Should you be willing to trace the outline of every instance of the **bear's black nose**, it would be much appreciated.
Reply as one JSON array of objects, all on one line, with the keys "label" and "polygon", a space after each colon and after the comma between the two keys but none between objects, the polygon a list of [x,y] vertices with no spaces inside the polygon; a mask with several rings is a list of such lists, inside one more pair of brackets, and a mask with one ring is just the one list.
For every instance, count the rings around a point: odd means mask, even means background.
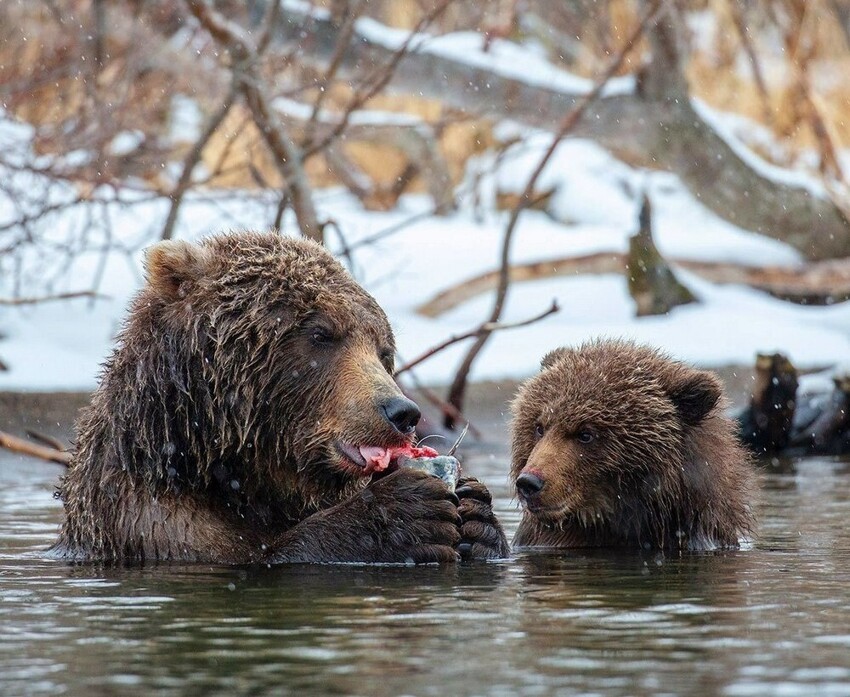
[{"label": "bear's black nose", "polygon": [[380,408],[385,417],[393,426],[397,430],[401,433],[406,435],[412,432],[420,419],[421,413],[417,405],[412,401],[404,397],[394,397],[384,401],[380,404]]},{"label": "bear's black nose", "polygon": [[521,496],[526,498],[530,498],[539,493],[545,485],[545,481],[537,475],[527,472],[520,474],[516,481],[516,487]]}]

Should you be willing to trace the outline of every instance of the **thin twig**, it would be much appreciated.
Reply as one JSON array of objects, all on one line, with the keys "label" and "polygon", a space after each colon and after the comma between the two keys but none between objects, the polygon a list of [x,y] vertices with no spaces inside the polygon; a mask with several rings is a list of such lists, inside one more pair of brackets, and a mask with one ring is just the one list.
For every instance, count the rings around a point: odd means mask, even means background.
[{"label": "thin twig", "polygon": [[252,114],[254,121],[260,132],[288,189],[292,206],[300,229],[303,235],[319,242],[323,241],[322,226],[319,221],[312,198],[312,191],[304,167],[305,155],[275,113],[267,89],[267,83],[258,75],[257,65],[260,57],[258,46],[243,28],[222,15],[204,0],[186,0],[189,10],[217,42],[228,49],[232,56],[233,63],[232,70],[234,79]]},{"label": "thin twig", "polygon": [[301,145],[306,148],[313,140],[315,130],[324,101],[330,93],[329,86],[335,77],[343,61],[354,34],[355,22],[362,11],[362,2],[358,2],[352,10],[347,12],[339,32],[333,54],[321,82],[317,83],[318,93],[315,100],[310,117],[305,127]]},{"label": "thin twig", "polygon": [[243,60],[249,56],[257,54],[258,47],[250,33],[246,31],[238,24],[224,17],[205,0],[185,0],[192,13],[211,36],[218,42],[227,46],[238,60]]},{"label": "thin twig", "polygon": [[323,225],[319,220],[313,201],[311,187],[304,166],[305,156],[274,112],[269,98],[262,86],[250,79],[244,79],[241,86],[243,94],[266,144],[274,157],[275,164],[288,189],[291,204],[302,235],[323,244]]},{"label": "thin twig", "polygon": [[406,39],[392,55],[389,61],[378,72],[371,86],[365,91],[354,96],[347,106],[340,120],[332,130],[321,140],[305,148],[304,155],[308,157],[323,150],[347,128],[352,114],[382,90],[390,81],[397,67],[409,51],[414,39],[421,38],[422,30],[442,14],[453,0],[442,0],[432,10],[425,14],[411,31]]},{"label": "thin twig", "polygon": [[[43,206],[35,213],[31,214],[25,214],[0,226],[0,232],[4,232],[8,230],[27,226],[31,223],[38,221],[50,214],[66,210],[87,202],[84,198],[79,197],[72,200]],[[50,176],[45,173],[44,176]],[[59,176],[55,179],[61,179]]]},{"label": "thin twig", "polygon": [[553,300],[551,306],[545,311],[525,320],[510,323],[486,322],[475,329],[459,335],[454,335],[405,364],[396,370],[394,375],[396,377],[413,368],[452,345],[470,338],[478,337],[483,333],[491,333],[523,327],[537,322],[560,310],[557,300]]},{"label": "thin twig", "polygon": [[0,298],[0,305],[5,306],[16,306],[33,305],[42,303],[79,298],[108,299],[110,297],[93,291],[77,291],[37,297],[9,298]]},{"label": "thin twig", "polygon": [[348,250],[352,252],[362,247],[369,246],[381,240],[401,232],[409,226],[426,219],[432,218],[436,213],[436,208],[431,208],[420,213],[415,214],[396,224],[374,233],[362,239],[352,243]]},{"label": "thin twig", "polygon": [[762,103],[763,118],[768,125],[772,122],[772,116],[770,105],[770,98],[765,78],[744,17],[742,13],[742,9],[739,5],[738,0],[728,0],[728,7],[737,33],[744,51],[749,62],[754,81]]},{"label": "thin twig", "polygon": [[182,172],[178,181],[170,195],[171,203],[166,221],[165,221],[161,235],[162,240],[172,239],[174,229],[181,204],[186,193],[192,182],[192,174],[202,156],[204,149],[231,109],[236,95],[236,86],[235,81],[218,111],[211,116],[204,130],[195,142],[184,160]]},{"label": "thin twig", "polygon": [[343,233],[338,223],[334,220],[330,219],[325,224],[325,229],[331,229],[336,233],[341,245],[341,253],[346,259],[349,271],[355,277],[355,265],[351,250]]},{"label": "thin twig", "polygon": [[288,206],[289,198],[285,190],[280,196],[276,207],[275,216],[271,226],[273,230],[280,231],[283,223],[283,217]]},{"label": "thin twig", "polygon": [[[503,237],[499,283],[493,308],[488,321],[495,323],[500,319],[509,288],[510,258],[511,242],[521,213],[531,204],[537,181],[562,140],[576,125],[587,109],[601,94],[605,86],[618,71],[628,55],[658,12],[664,0],[652,0],[635,29],[595,83],[593,89],[577,101],[561,122],[549,147],[528,180],[524,190],[512,211]],[[469,372],[476,358],[487,342],[492,332],[484,331],[475,341],[461,363],[447,395],[447,402],[458,409],[462,407]],[[446,428],[453,428],[455,420],[447,416],[445,422]]]},{"label": "thin twig", "polygon": [[262,21],[263,28],[261,36],[257,44],[257,55],[263,55],[270,44],[273,35],[273,31],[278,21],[282,2],[272,0],[268,5],[265,16]]}]

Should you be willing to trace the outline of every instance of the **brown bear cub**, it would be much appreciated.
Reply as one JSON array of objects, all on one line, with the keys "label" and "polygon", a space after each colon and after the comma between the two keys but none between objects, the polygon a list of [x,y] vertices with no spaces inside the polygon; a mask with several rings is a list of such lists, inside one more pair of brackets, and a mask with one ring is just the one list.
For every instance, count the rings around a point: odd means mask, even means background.
[{"label": "brown bear cub", "polygon": [[512,406],[512,475],[524,512],[513,543],[514,547],[626,547],[642,549],[701,550],[735,547],[753,531],[751,503],[756,479],[749,458],[737,441],[735,423],[722,413],[725,406],[720,382],[714,374],[689,367],[650,348],[620,341],[598,341],[573,349],[560,348],[544,357],[541,372],[522,386]]},{"label": "brown bear cub", "polygon": [[394,469],[389,454],[411,443],[420,412],[393,382],[394,338],[384,312],[328,252],[315,243],[268,233],[231,233],[210,238],[200,243],[162,242],[147,254],[147,283],[135,299],[91,403],[79,421],[75,457],[59,489],[67,515],[53,554],[73,560],[176,560],[227,563],[307,561],[324,562],[446,562],[465,555],[487,557],[505,556],[507,546],[484,487],[474,480],[462,481],[455,496],[439,478],[402,468],[378,479],[372,476],[376,460]]}]

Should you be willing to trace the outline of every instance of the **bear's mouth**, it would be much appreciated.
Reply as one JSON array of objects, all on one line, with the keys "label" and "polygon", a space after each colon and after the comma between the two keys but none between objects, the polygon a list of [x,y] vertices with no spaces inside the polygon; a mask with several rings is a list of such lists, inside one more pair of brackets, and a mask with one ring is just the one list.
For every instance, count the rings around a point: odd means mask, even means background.
[{"label": "bear's mouth", "polygon": [[421,457],[435,457],[438,453],[429,447],[416,448],[410,443],[406,443],[400,446],[394,446],[386,447],[370,445],[355,446],[341,441],[336,443],[336,449],[346,463],[356,466],[364,477],[376,473],[392,471],[398,467],[399,458],[403,456],[412,458]]},{"label": "bear's mouth", "polygon": [[530,499],[520,495],[519,498],[522,505],[525,510],[532,515],[542,521],[557,521],[565,517],[570,514],[571,508],[569,504],[564,504],[552,506],[543,505],[537,497]]},{"label": "bear's mouth", "polygon": [[381,472],[388,469],[393,459],[393,447],[387,448],[379,446],[355,446],[349,443],[339,442],[335,445],[339,453],[347,463],[352,464],[362,471],[364,476],[377,472]]}]

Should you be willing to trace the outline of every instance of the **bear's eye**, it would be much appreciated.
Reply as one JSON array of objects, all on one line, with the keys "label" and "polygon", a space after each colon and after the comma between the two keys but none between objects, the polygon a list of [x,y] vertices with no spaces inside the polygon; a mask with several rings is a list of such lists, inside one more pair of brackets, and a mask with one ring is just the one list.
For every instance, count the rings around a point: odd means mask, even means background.
[{"label": "bear's eye", "polygon": [[595,437],[593,433],[587,430],[583,430],[578,433],[576,437],[579,443],[584,444],[588,444],[594,441]]},{"label": "bear's eye", "polygon": [[337,339],[334,333],[330,329],[323,327],[316,327],[312,329],[310,337],[313,344],[317,346],[327,346],[334,343]]},{"label": "bear's eye", "polygon": [[539,423],[537,423],[535,427],[535,435],[537,438],[541,438],[544,434],[545,433],[545,429],[543,425]]},{"label": "bear's eye", "polygon": [[389,350],[385,350],[380,353],[379,358],[380,361],[387,371],[391,373],[393,372],[394,362],[394,352]]}]

